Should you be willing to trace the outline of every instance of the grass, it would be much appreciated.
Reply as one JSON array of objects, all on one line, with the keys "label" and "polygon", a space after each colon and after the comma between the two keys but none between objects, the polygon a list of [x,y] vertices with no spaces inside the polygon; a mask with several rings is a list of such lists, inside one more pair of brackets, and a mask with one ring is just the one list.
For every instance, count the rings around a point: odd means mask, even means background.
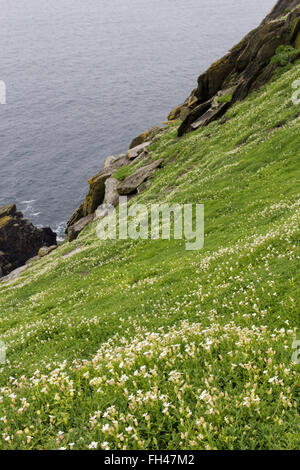
[{"label": "grass", "polygon": [[177,134],[178,123],[173,123],[150,148],[150,158],[166,158],[166,165],[155,174],[148,189],[139,194],[134,201],[149,204],[154,202],[205,203],[205,245],[202,251],[187,252],[184,241],[144,240],[98,241],[94,223],[72,244],[64,243],[47,257],[35,263],[15,281],[0,285],[0,336],[7,348],[7,363],[1,367],[0,386],[0,449],[300,449],[299,390],[299,367],[292,362],[293,344],[299,324],[299,204],[299,154],[300,108],[291,102],[292,82],[300,77],[300,64],[284,69],[267,85],[230,109],[225,124],[216,122],[178,139]]},{"label": "grass", "polygon": [[[121,182],[124,180],[133,173],[134,173],[135,169],[135,165],[131,167],[131,165],[123,167],[122,167],[117,170],[112,176],[112,177],[117,179]],[[134,167],[134,171],[133,169]]]},{"label": "grass", "polygon": [[274,65],[286,66],[288,64],[299,54],[300,50],[287,45],[286,46],[282,45],[277,48],[276,53],[273,58],[272,58],[270,63]]},{"label": "grass", "polygon": [[217,102],[221,104],[230,103],[232,100],[233,95],[230,93],[228,94],[227,94],[223,96],[221,96],[217,98]]}]

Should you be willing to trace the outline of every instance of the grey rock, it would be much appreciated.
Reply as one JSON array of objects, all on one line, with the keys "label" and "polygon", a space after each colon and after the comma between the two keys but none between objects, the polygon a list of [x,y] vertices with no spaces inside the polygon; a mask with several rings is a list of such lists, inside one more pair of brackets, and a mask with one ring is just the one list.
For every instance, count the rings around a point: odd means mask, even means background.
[{"label": "grey rock", "polygon": [[126,166],[130,164],[131,162],[129,158],[124,154],[122,154],[117,157],[116,157],[115,161],[110,164],[112,165],[110,165],[114,171],[115,171],[120,168],[124,166]]},{"label": "grey rock", "polygon": [[152,140],[152,138],[156,136],[161,130],[162,132],[162,128],[156,126],[152,126],[147,132],[141,134],[133,139],[129,147],[129,149],[132,149],[137,146],[140,145],[146,141]]},{"label": "grey rock", "polygon": [[111,177],[115,170],[112,165],[110,167],[102,171],[93,177],[89,181],[90,189],[88,195],[87,195],[83,204],[83,212],[85,218],[88,215],[93,213],[103,202],[105,194],[105,183],[107,179]]},{"label": "grey rock", "polygon": [[99,206],[104,202],[105,192],[105,184],[106,180],[110,178],[119,168],[129,165],[131,161],[125,154],[121,154],[112,161],[112,159],[110,163],[107,167],[94,176],[89,180],[90,189],[84,201],[76,210],[69,220],[67,226],[66,233],[68,233],[68,229],[83,218],[90,214],[94,213]]},{"label": "grey rock", "polygon": [[38,256],[41,257],[43,257],[47,255],[56,249],[57,249],[58,245],[53,245],[49,247],[45,246],[40,248],[38,252]]},{"label": "grey rock", "polygon": [[115,207],[118,204],[119,200],[119,194],[117,190],[117,188],[119,184],[119,180],[116,179],[111,177],[106,180],[105,185],[105,192],[104,203]]},{"label": "grey rock", "polygon": [[67,233],[67,234],[69,241],[72,241],[76,239],[84,228],[93,221],[94,217],[94,214],[89,214],[89,215],[81,219],[73,225],[68,228]]},{"label": "grey rock", "polygon": [[152,143],[150,142],[145,142],[133,148],[128,150],[127,155],[127,157],[131,160],[132,160],[138,157],[141,153],[146,151],[147,147]]},{"label": "grey rock", "polygon": [[206,113],[205,113],[197,120],[193,123],[191,124],[191,128],[194,130],[198,129],[197,128],[205,126],[217,119],[225,114],[226,110],[230,107],[230,103],[224,103],[218,107],[209,109]]},{"label": "grey rock", "polygon": [[149,177],[152,172],[162,165],[164,159],[156,160],[150,164],[138,169],[136,172],[129,176],[122,182],[118,185],[118,191],[119,195],[128,195],[136,192],[138,187]]}]

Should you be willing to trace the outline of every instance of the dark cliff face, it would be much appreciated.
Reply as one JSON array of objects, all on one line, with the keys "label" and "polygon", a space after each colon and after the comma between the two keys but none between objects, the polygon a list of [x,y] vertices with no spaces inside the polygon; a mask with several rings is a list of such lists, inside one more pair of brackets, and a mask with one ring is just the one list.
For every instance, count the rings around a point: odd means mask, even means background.
[{"label": "dark cliff face", "polygon": [[286,14],[287,10],[291,10],[299,6],[299,1],[297,0],[279,0],[274,7],[270,13],[263,21],[263,23],[277,18],[279,16]]},{"label": "dark cliff face", "polygon": [[17,212],[15,204],[0,208],[0,277],[7,274],[14,269],[24,264],[27,260],[36,255],[39,249],[43,246],[50,246],[56,244],[56,234],[49,228],[36,228],[29,221],[24,219],[21,212]]},{"label": "dark cliff face", "polygon": [[[185,133],[206,125],[222,116],[234,102],[244,99],[249,93],[269,80],[275,68],[270,62],[279,46],[285,46],[300,47],[300,6],[298,0],[279,0],[271,12],[256,29],[250,32],[245,38],[220,60],[216,62],[204,73],[198,79],[198,85],[185,102],[170,113],[169,120],[179,119],[183,121],[178,132],[179,137]],[[300,50],[293,57],[293,61],[300,56]]]}]

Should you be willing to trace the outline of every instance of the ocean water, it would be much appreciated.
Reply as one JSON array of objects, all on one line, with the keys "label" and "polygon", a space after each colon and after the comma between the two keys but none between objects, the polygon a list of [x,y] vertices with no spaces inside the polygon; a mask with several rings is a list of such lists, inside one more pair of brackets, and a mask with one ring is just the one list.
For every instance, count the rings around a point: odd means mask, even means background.
[{"label": "ocean water", "polygon": [[274,4],[275,0],[20,0],[0,0],[0,79],[6,83],[7,105],[0,105],[0,206],[14,202],[35,225],[49,225],[61,234],[65,223],[88,191],[87,179],[101,169],[106,156],[123,152],[127,149],[131,139],[153,125],[160,125],[172,108],[184,100],[195,86],[198,75],[259,23]]}]

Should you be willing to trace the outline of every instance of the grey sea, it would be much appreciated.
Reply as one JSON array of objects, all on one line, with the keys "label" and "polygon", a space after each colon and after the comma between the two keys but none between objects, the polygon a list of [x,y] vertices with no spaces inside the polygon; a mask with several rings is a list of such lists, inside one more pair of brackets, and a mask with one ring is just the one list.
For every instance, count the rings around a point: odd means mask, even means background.
[{"label": "grey sea", "polygon": [[66,221],[81,201],[88,189],[87,179],[101,169],[106,156],[123,152],[127,149],[131,139],[152,125],[160,125],[171,109],[185,99],[195,86],[198,75],[223,54],[261,21],[274,4],[274,0],[19,0],[0,0],[0,80],[5,82],[7,91],[6,105],[0,105],[0,206],[13,201],[35,225],[49,225],[61,235]]}]

